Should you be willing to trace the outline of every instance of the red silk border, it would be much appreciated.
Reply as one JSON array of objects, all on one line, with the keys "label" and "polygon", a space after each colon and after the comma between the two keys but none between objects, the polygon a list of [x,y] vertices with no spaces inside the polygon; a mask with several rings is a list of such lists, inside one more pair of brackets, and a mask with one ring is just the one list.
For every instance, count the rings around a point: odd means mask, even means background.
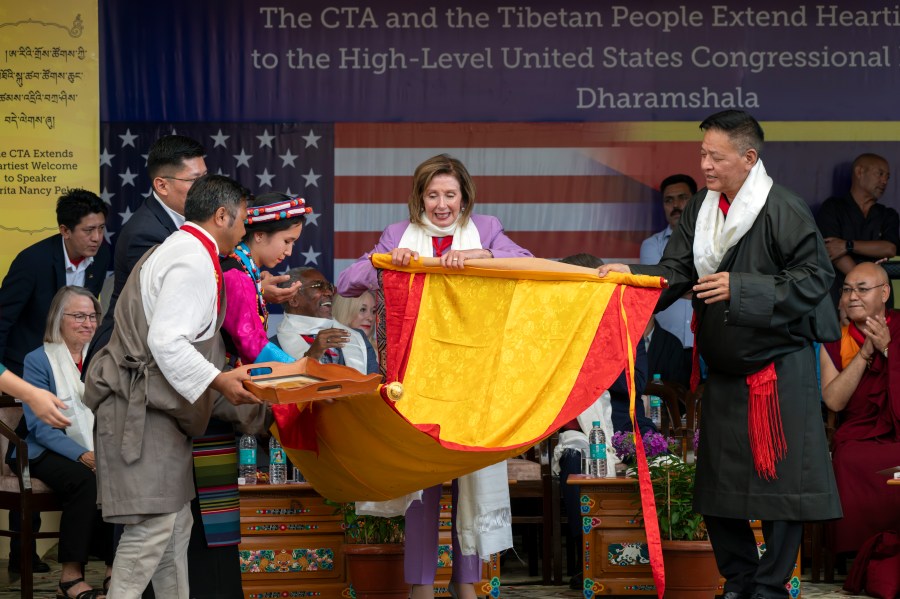
[{"label": "red silk border", "polygon": [[629,324],[628,309],[630,302],[624,298],[627,291],[623,288],[621,318],[626,324],[623,342],[628,349],[629,389],[629,413],[634,433],[635,450],[637,459],[639,488],[650,562],[658,599],[663,599],[665,588],[665,570],[661,547],[661,538],[654,494],[644,447],[637,421],[635,409],[636,395],[634,387],[634,338],[638,343],[642,342],[642,328],[635,336],[634,317]]},{"label": "red silk border", "polygon": [[388,361],[386,371],[386,383],[402,381],[408,361],[412,340],[425,282],[425,274],[410,275],[399,271],[382,271],[382,282],[385,299],[386,334],[388,345]]}]

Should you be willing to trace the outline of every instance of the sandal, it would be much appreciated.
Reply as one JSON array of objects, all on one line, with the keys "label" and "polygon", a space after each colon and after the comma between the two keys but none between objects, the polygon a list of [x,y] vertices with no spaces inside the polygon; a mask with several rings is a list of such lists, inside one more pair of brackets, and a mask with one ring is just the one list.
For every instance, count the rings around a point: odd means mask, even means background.
[{"label": "sandal", "polygon": [[57,591],[56,596],[57,599],[100,599],[105,597],[105,591],[98,589],[91,589],[84,591],[73,597],[68,594],[68,590],[80,583],[84,582],[84,578],[78,578],[73,580],[59,583],[59,587],[60,591]]}]

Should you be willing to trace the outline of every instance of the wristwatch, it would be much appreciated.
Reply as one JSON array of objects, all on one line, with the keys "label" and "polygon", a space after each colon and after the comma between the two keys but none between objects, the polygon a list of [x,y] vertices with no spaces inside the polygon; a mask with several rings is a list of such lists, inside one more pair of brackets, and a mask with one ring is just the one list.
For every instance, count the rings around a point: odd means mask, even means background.
[{"label": "wristwatch", "polygon": [[885,359],[889,358],[888,357],[888,346],[886,346],[882,349],[882,353]]},{"label": "wristwatch", "polygon": [[851,240],[847,240],[845,243],[845,248],[847,253],[853,253],[854,249],[854,242]]}]

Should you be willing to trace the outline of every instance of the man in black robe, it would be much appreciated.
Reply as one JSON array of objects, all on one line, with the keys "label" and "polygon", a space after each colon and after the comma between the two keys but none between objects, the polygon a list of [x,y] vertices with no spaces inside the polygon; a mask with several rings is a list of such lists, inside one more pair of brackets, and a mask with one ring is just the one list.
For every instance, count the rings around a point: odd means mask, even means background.
[{"label": "man in black robe", "polygon": [[[694,506],[704,516],[728,599],[788,597],[787,584],[801,543],[803,521],[834,519],[842,514],[829,460],[816,381],[815,353],[811,342],[835,340],[840,334],[834,308],[827,294],[835,274],[807,203],[769,178],[759,157],[763,141],[763,131],[752,115],[730,109],[707,118],[699,127],[705,132],[700,154],[707,187],[690,201],[657,266],[608,265],[599,269],[601,277],[610,271],[664,276],[670,283],[657,308],[664,308],[691,289],[694,293],[693,306],[698,319],[696,344],[709,369],[703,399]],[[767,550],[760,559],[748,519],[761,519]]]}]

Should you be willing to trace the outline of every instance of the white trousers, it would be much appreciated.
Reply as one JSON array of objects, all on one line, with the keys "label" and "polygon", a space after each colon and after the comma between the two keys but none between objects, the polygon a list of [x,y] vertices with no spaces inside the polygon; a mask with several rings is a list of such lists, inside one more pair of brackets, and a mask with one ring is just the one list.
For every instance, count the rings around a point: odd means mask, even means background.
[{"label": "white trousers", "polygon": [[155,595],[160,598],[189,599],[189,586],[187,564],[187,552],[193,520],[189,501],[178,512],[151,517],[137,524],[125,525],[114,560],[108,599],[140,599],[148,583],[152,580]]}]

